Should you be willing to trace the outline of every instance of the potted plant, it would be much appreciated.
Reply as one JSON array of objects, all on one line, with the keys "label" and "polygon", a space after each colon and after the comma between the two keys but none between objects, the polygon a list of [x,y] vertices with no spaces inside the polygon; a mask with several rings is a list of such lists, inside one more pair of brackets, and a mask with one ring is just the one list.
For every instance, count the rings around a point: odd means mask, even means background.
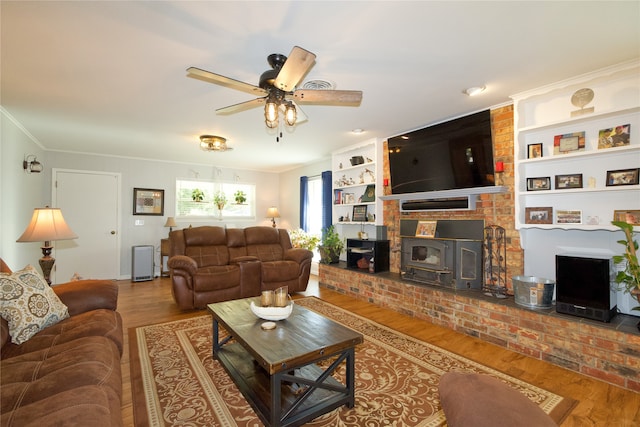
[{"label": "potted plant", "polygon": [[323,229],[323,232],[321,242],[318,247],[321,259],[320,262],[327,264],[338,263],[340,254],[344,248],[344,242],[336,231],[333,225]]},{"label": "potted plant", "polygon": [[236,204],[238,204],[240,205],[245,203],[247,199],[246,200],[246,195],[244,191],[240,190],[239,190],[234,193],[234,197]]},{"label": "potted plant", "polygon": [[289,233],[292,245],[295,248],[301,248],[306,249],[312,251],[316,248],[320,240],[318,236],[308,233],[301,229],[291,230],[290,229]]},{"label": "potted plant", "polygon": [[[617,272],[615,280],[621,290],[632,295],[640,303],[640,267],[637,255],[639,246],[637,241],[633,240],[634,234],[633,225],[623,221],[612,221],[612,224],[620,228],[623,232],[625,236],[624,240],[617,241],[625,247],[625,254],[612,256],[614,264],[624,266],[624,269]],[[640,311],[640,306],[636,306],[632,310]],[[640,322],[637,327],[640,329]]]},{"label": "potted plant", "polygon": [[214,196],[214,203],[217,207],[220,212],[222,211],[227,202],[226,196],[224,192],[222,191],[217,191]]},{"label": "potted plant", "polygon": [[204,200],[204,196],[205,196],[203,191],[197,188],[193,190],[191,194],[192,198],[193,201],[197,202],[201,202]]}]

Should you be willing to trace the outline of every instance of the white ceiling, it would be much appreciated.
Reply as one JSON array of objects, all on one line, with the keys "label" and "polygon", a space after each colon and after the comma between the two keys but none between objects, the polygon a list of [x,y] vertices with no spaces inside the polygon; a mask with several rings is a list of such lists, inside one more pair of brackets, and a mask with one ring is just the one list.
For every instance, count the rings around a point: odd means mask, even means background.
[{"label": "white ceiling", "polygon": [[[512,94],[551,83],[640,56],[640,1],[566,2],[296,1],[258,2],[236,1],[2,1],[1,6],[1,104],[5,111],[23,126],[45,150],[90,153],[278,172],[329,156],[333,150],[375,137],[383,138],[509,101]],[[309,119],[279,141],[266,129],[260,108],[225,116],[215,115],[215,109],[252,99],[247,93],[185,77],[187,67],[194,66],[256,85],[260,74],[269,68],[266,59],[270,53],[288,54],[295,44],[317,54],[316,64],[305,78],[333,80],[338,89],[363,90],[363,100],[360,107],[302,106]],[[197,147],[199,134],[224,135],[235,150],[223,153],[204,153]],[[465,87],[487,85],[486,93],[473,99],[461,93]],[[366,131],[358,136],[349,131],[359,127]]]}]

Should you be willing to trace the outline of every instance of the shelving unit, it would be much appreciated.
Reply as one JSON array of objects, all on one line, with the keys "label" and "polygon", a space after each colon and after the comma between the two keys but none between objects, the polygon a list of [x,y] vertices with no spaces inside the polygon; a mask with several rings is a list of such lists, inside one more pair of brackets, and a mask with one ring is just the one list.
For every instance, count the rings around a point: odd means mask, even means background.
[{"label": "shelving unit", "polygon": [[[382,225],[382,204],[379,197],[382,193],[379,187],[382,175],[380,162],[381,154],[381,144],[374,139],[336,151],[332,155],[333,193],[333,224],[350,227],[357,231],[366,226]],[[354,220],[354,209],[365,212],[363,220]],[[357,230],[355,228],[350,226],[357,226]]]},{"label": "shelving unit", "polygon": [[[640,185],[607,186],[607,171],[640,168],[640,98],[637,91],[640,86],[640,67],[637,60],[520,94],[514,95],[515,139],[514,145],[515,179],[515,227],[520,230],[535,228],[539,229],[592,230],[616,230],[610,223],[616,210],[640,210]],[[599,131],[630,124],[630,145],[611,148],[598,148]],[[585,148],[564,153],[554,153],[554,136],[584,132]],[[581,109],[571,103],[574,92],[585,88],[591,89],[594,94],[593,100],[583,108],[593,108],[592,112],[574,113]],[[582,173],[582,188],[557,189],[555,183],[555,176]],[[527,208],[552,208],[553,214],[546,224],[533,223],[527,214]],[[527,191],[527,178],[550,178],[551,188],[547,190]],[[574,223],[558,223],[557,211],[580,211],[582,221]],[[528,158],[528,148],[529,144],[542,144],[542,158]]]}]

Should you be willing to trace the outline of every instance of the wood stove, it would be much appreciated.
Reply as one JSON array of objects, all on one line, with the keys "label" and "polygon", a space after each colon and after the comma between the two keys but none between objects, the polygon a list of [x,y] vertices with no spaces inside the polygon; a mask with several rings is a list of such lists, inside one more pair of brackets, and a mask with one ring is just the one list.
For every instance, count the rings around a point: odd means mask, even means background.
[{"label": "wood stove", "polygon": [[401,220],[401,275],[403,279],[457,289],[482,289],[482,241],[484,222],[471,220],[442,220],[438,221],[433,237],[425,237],[415,233],[419,226],[419,220]]}]

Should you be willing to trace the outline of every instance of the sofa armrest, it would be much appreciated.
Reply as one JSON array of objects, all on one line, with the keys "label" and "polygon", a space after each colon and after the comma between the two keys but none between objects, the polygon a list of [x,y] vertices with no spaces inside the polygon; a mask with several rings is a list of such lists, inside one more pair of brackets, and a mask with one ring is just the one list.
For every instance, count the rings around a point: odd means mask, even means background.
[{"label": "sofa armrest", "polygon": [[198,268],[197,264],[195,260],[187,256],[183,255],[177,255],[172,257],[168,261],[168,265],[170,269],[180,270],[184,270],[189,276],[196,276]]},{"label": "sofa armrest", "polygon": [[81,280],[53,286],[52,288],[61,301],[68,307],[69,315],[71,316],[97,309],[107,309],[115,311],[117,309],[118,291],[118,286],[115,281],[107,280]]},{"label": "sofa armrest", "polygon": [[307,259],[313,259],[313,253],[307,249],[299,248],[293,248],[285,251],[284,255],[284,259],[294,261],[299,264],[303,263]]}]

